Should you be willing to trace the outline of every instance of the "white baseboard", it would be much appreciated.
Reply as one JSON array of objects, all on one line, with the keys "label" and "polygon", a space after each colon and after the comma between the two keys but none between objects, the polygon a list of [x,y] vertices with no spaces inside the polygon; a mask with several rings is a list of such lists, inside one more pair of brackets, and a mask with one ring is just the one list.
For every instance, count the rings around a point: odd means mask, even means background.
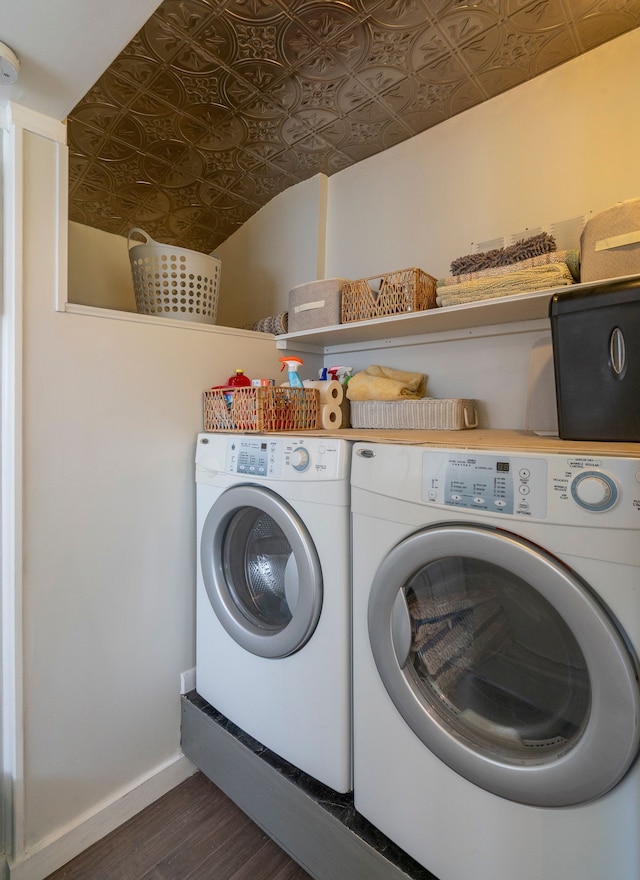
[{"label": "white baseboard", "polygon": [[182,695],[186,694],[195,689],[196,681],[196,669],[194,667],[186,671],[182,672],[180,677],[181,687],[180,693]]},{"label": "white baseboard", "polygon": [[42,880],[69,861],[195,773],[197,769],[188,758],[180,754],[148,775],[134,780],[131,785],[99,804],[92,810],[39,843],[36,847],[26,852],[19,861],[9,861],[9,880]]}]

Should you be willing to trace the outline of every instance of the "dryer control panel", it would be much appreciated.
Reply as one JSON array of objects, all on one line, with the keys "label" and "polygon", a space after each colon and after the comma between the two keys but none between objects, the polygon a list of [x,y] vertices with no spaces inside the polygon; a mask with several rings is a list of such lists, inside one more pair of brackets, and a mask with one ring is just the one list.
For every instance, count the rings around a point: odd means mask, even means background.
[{"label": "dryer control panel", "polygon": [[462,451],[430,451],[423,456],[422,482],[422,501],[459,508],[537,518],[544,518],[546,514],[547,492],[547,464],[544,459],[524,456],[471,453]]},{"label": "dryer control panel", "polygon": [[348,472],[348,460],[344,453],[344,445],[336,440],[312,437],[308,438],[236,435],[225,438],[227,443],[226,473],[274,480],[303,481],[316,481],[345,479]]}]

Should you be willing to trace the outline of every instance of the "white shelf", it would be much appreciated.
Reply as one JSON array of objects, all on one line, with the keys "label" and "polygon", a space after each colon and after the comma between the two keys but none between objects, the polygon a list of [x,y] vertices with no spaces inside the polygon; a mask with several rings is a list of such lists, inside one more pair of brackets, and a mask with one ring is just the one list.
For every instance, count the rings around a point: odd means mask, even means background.
[{"label": "white shelf", "polygon": [[330,347],[369,343],[389,339],[465,330],[548,318],[550,301],[556,292],[582,290],[602,285],[604,281],[595,281],[539,291],[526,293],[452,306],[352,323],[329,326],[275,336],[278,348],[322,351]]}]

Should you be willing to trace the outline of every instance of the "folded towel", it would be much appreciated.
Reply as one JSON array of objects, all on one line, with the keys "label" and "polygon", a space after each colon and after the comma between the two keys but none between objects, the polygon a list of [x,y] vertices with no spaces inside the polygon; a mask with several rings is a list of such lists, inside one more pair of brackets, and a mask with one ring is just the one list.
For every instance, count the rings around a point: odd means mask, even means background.
[{"label": "folded towel", "polygon": [[524,270],[554,263],[566,263],[575,281],[580,282],[580,250],[572,249],[543,254],[505,266],[485,269],[468,273],[448,276],[437,281],[438,288],[445,287],[492,277],[499,277]]},{"label": "folded towel", "polygon": [[358,401],[373,400],[385,400],[414,399],[424,397],[427,377],[423,374],[398,370],[392,368],[376,365],[370,365],[366,370],[356,373],[349,381],[347,388],[347,399]]},{"label": "folded towel", "polygon": [[484,252],[471,254],[458,258],[451,263],[451,274],[455,275],[469,272],[473,272],[488,268],[508,265],[544,253],[556,251],[556,243],[554,237],[545,232],[541,232],[526,239],[521,239],[514,244],[506,247],[494,249]]},{"label": "folded towel", "polygon": [[497,594],[488,590],[419,599],[414,595],[408,603],[412,635],[411,649],[419,662],[416,666],[418,672],[423,674],[443,690],[453,687],[463,673],[501,649],[509,638],[509,626]]},{"label": "folded towel", "polygon": [[254,323],[249,325],[245,325],[243,329],[261,332],[271,333],[275,335],[283,334],[288,332],[288,312],[285,311],[276,315],[265,317]]},{"label": "folded towel", "polygon": [[565,262],[521,270],[520,272],[513,272],[500,277],[486,278],[438,288],[437,304],[442,307],[514,295],[565,286],[575,283],[572,273]]}]

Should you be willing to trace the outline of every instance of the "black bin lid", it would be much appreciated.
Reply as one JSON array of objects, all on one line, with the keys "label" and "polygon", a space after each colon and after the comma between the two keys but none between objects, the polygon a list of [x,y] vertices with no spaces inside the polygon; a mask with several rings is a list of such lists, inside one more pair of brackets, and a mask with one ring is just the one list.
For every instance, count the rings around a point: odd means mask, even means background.
[{"label": "black bin lid", "polygon": [[550,303],[550,318],[570,313],[581,312],[601,308],[607,308],[618,305],[640,301],[640,275],[633,278],[602,283],[592,287],[574,290],[570,288],[565,291],[554,293]]}]

